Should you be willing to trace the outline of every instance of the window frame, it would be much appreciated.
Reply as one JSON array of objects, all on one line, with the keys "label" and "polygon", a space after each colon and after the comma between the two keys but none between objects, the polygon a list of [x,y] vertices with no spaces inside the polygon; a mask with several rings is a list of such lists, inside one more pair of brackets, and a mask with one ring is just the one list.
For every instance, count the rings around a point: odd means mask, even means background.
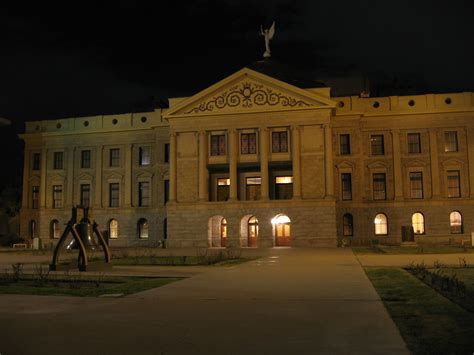
[{"label": "window frame", "polygon": [[458,132],[454,130],[455,131],[445,131],[444,134],[444,152],[447,153],[459,152]]},{"label": "window frame", "polygon": [[150,207],[151,205],[151,190],[150,192],[151,185],[149,181],[139,181],[138,184],[138,206],[141,207]]},{"label": "window frame", "polygon": [[[381,200],[379,201],[387,200],[387,187],[386,174],[387,173],[384,172],[380,173],[372,173],[372,186],[373,200]],[[383,182],[383,190],[375,189],[379,185],[375,183],[380,183]],[[380,195],[377,195],[383,191],[383,198],[377,197]],[[383,179],[377,179],[376,176],[381,177],[383,176]]]},{"label": "window frame", "polygon": [[[243,155],[253,155],[257,154],[258,150],[257,148],[258,146],[258,140],[256,132],[241,132],[240,135],[240,154]],[[246,140],[246,149],[244,149],[244,137]],[[253,140],[253,145],[251,144],[251,140]],[[253,137],[252,139],[250,138]]]},{"label": "window frame", "polygon": [[[423,172],[419,171],[412,171],[410,172],[409,173],[409,184],[410,198],[413,199],[424,199]],[[415,186],[414,186],[418,181],[420,184],[420,189]],[[421,196],[416,196],[418,195],[414,193],[421,191]],[[419,174],[419,179],[415,177],[415,174]]]},{"label": "window frame", "polygon": [[120,167],[121,164],[120,159],[120,148],[110,148],[109,151],[109,167],[116,168]]},{"label": "window frame", "polygon": [[[109,208],[116,208],[120,207],[120,183],[116,182],[109,182]],[[116,195],[115,197],[115,193],[116,191]]]},{"label": "window frame", "polygon": [[[463,227],[464,229],[463,221],[463,217],[461,212],[457,210],[452,210],[454,211],[451,211],[449,216],[450,222],[450,233],[453,234],[463,234],[464,232]],[[459,216],[459,224],[454,224],[455,220],[453,219],[453,215],[457,213]]]},{"label": "window frame", "polygon": [[31,191],[32,195],[31,196],[31,208],[34,209],[38,209],[39,207],[39,193],[40,189],[39,185],[33,185]]},{"label": "window frame", "polygon": [[[408,133],[407,136],[407,150],[408,154],[420,154],[421,152],[421,134],[419,133]],[[411,139],[409,139],[414,137],[416,137],[415,142],[411,141]]]},{"label": "window frame", "polygon": [[32,169],[33,171],[37,171],[41,170],[41,153],[35,152],[37,153],[33,153],[32,162]]},{"label": "window frame", "polygon": [[[384,236],[388,235],[388,230],[389,232],[388,225],[388,218],[386,214],[384,213],[377,213],[374,219],[374,234],[377,236]],[[382,223],[376,223],[377,217],[380,217],[378,216],[383,216],[384,220]],[[386,226],[384,227],[378,227],[381,228],[381,231],[377,231],[377,226]],[[383,229],[385,229],[385,232],[383,232]]]},{"label": "window frame", "polygon": [[[461,196],[461,171],[459,170],[447,170],[446,173],[446,181],[447,197],[450,198],[460,198]],[[450,181],[457,181],[457,185],[456,187],[450,187]],[[450,191],[453,191],[454,188],[456,188],[457,193],[454,195],[451,194]],[[457,177],[456,179],[452,179],[453,177]]]},{"label": "window frame", "polygon": [[[350,155],[351,153],[350,134],[340,134],[339,137],[339,154],[342,155]],[[346,138],[347,140],[347,142],[343,142]]]},{"label": "window frame", "polygon": [[[413,230],[415,235],[424,235],[425,233],[425,219],[424,214],[418,211],[413,213],[411,218]],[[415,223],[414,219],[415,215],[420,215],[421,217],[421,222]],[[421,225],[419,224],[421,223],[422,229],[422,231],[421,232],[417,232],[417,229],[415,228],[415,224],[417,225]]]},{"label": "window frame", "polygon": [[[288,153],[289,151],[289,144],[290,146],[288,130],[276,130],[271,132],[271,149],[272,153]],[[284,141],[286,142],[282,143],[282,137],[285,137]]]},{"label": "window frame", "polygon": [[[344,237],[350,237],[354,236],[354,232],[353,215],[350,213],[345,213],[343,216],[343,224],[342,233]],[[346,226],[348,226],[350,233],[346,233]],[[350,223],[346,223],[346,221],[350,221]]]},{"label": "window frame", "polygon": [[[376,156],[385,155],[385,149],[384,134],[371,134],[370,136],[371,156]],[[380,144],[376,143],[378,138],[380,138],[381,139]],[[379,150],[375,149],[377,148],[381,149]]]},{"label": "window frame", "polygon": [[[351,201],[352,199],[352,173],[341,173],[341,200],[344,201]],[[347,187],[349,188],[347,190],[346,186]]]},{"label": "window frame", "polygon": [[[90,169],[91,167],[91,150],[87,150],[87,149],[85,150],[81,150],[81,169]],[[88,154],[88,158],[87,156]]]},{"label": "window frame", "polygon": [[54,152],[53,157],[53,169],[56,170],[63,170],[64,168],[64,152],[60,151],[56,151],[58,152]]},{"label": "window frame", "polygon": [[63,208],[63,185],[57,184],[59,185],[53,185],[53,193],[52,208],[54,209],[58,209]]},{"label": "window frame", "polygon": [[227,142],[226,135],[225,133],[221,133],[219,134],[211,134],[210,139],[210,156],[223,156],[227,155]]},{"label": "window frame", "polygon": [[149,146],[141,146],[139,147],[138,156],[138,162],[139,166],[150,166],[151,164],[151,147]]},{"label": "window frame", "polygon": [[[86,208],[90,207],[91,197],[91,184],[87,183],[83,184],[80,184],[80,205],[85,208]],[[87,197],[87,201],[88,201],[87,205],[84,203],[85,199],[85,195],[89,195]]]}]

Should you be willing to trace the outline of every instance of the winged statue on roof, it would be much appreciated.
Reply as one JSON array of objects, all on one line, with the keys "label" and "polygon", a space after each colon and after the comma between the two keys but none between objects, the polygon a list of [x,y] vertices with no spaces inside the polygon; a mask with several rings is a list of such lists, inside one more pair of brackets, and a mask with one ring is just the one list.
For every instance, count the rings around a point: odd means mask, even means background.
[{"label": "winged statue on roof", "polygon": [[261,25],[261,30],[260,34],[264,37],[265,43],[265,49],[266,49],[263,55],[264,58],[270,58],[271,56],[270,45],[270,41],[273,37],[275,32],[275,21],[274,21],[270,28],[264,30],[262,26]]}]

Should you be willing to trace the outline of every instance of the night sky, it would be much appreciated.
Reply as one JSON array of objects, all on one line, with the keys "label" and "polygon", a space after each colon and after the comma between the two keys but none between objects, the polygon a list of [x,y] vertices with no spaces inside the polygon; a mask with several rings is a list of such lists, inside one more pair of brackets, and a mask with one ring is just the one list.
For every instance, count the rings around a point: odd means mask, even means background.
[{"label": "night sky", "polygon": [[22,131],[24,120],[31,120],[136,110],[150,102],[175,96],[191,95],[249,64],[261,60],[264,49],[263,39],[259,34],[260,24],[267,28],[276,20],[276,33],[271,45],[273,59],[305,71],[313,80],[323,76],[343,76],[364,75],[381,87],[411,88],[417,92],[474,91],[474,0],[431,1],[419,0],[377,1],[263,1],[159,1],[151,2],[114,1],[105,3],[71,0],[56,3],[47,2],[0,4],[0,116],[13,120],[13,127],[0,129],[0,156],[3,162],[11,162],[12,178],[7,178],[3,172],[0,185],[20,181],[18,169],[22,160],[21,145],[14,137],[15,132]]}]

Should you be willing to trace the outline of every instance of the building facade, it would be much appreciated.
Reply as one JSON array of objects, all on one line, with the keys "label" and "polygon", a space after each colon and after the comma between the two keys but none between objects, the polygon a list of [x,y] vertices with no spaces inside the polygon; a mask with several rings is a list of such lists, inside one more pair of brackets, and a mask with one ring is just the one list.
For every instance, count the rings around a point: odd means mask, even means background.
[{"label": "building facade", "polygon": [[24,133],[25,157],[21,219],[21,232],[23,237],[40,237],[44,245],[53,244],[59,237],[74,205],[92,206],[95,219],[107,233],[112,246],[158,246],[163,239],[169,247],[227,247],[334,246],[341,242],[362,244],[374,239],[386,244],[400,244],[407,231],[413,231],[418,243],[458,243],[470,237],[474,215],[474,94],[470,92],[386,97],[330,97],[330,87],[300,88],[248,68],[245,68],[191,97],[170,99],[169,108],[148,112],[28,122]]}]

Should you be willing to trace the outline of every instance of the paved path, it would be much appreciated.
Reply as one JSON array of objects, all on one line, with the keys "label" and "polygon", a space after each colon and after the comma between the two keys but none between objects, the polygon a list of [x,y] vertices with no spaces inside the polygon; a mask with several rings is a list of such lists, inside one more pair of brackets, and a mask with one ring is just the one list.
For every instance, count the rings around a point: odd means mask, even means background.
[{"label": "paved path", "polygon": [[399,354],[408,353],[399,333],[357,260],[349,249],[272,249],[267,256],[255,261],[232,267],[221,267],[166,286],[119,299],[0,295],[0,324],[4,325],[0,334],[0,351],[2,355],[25,354],[261,354]]}]

